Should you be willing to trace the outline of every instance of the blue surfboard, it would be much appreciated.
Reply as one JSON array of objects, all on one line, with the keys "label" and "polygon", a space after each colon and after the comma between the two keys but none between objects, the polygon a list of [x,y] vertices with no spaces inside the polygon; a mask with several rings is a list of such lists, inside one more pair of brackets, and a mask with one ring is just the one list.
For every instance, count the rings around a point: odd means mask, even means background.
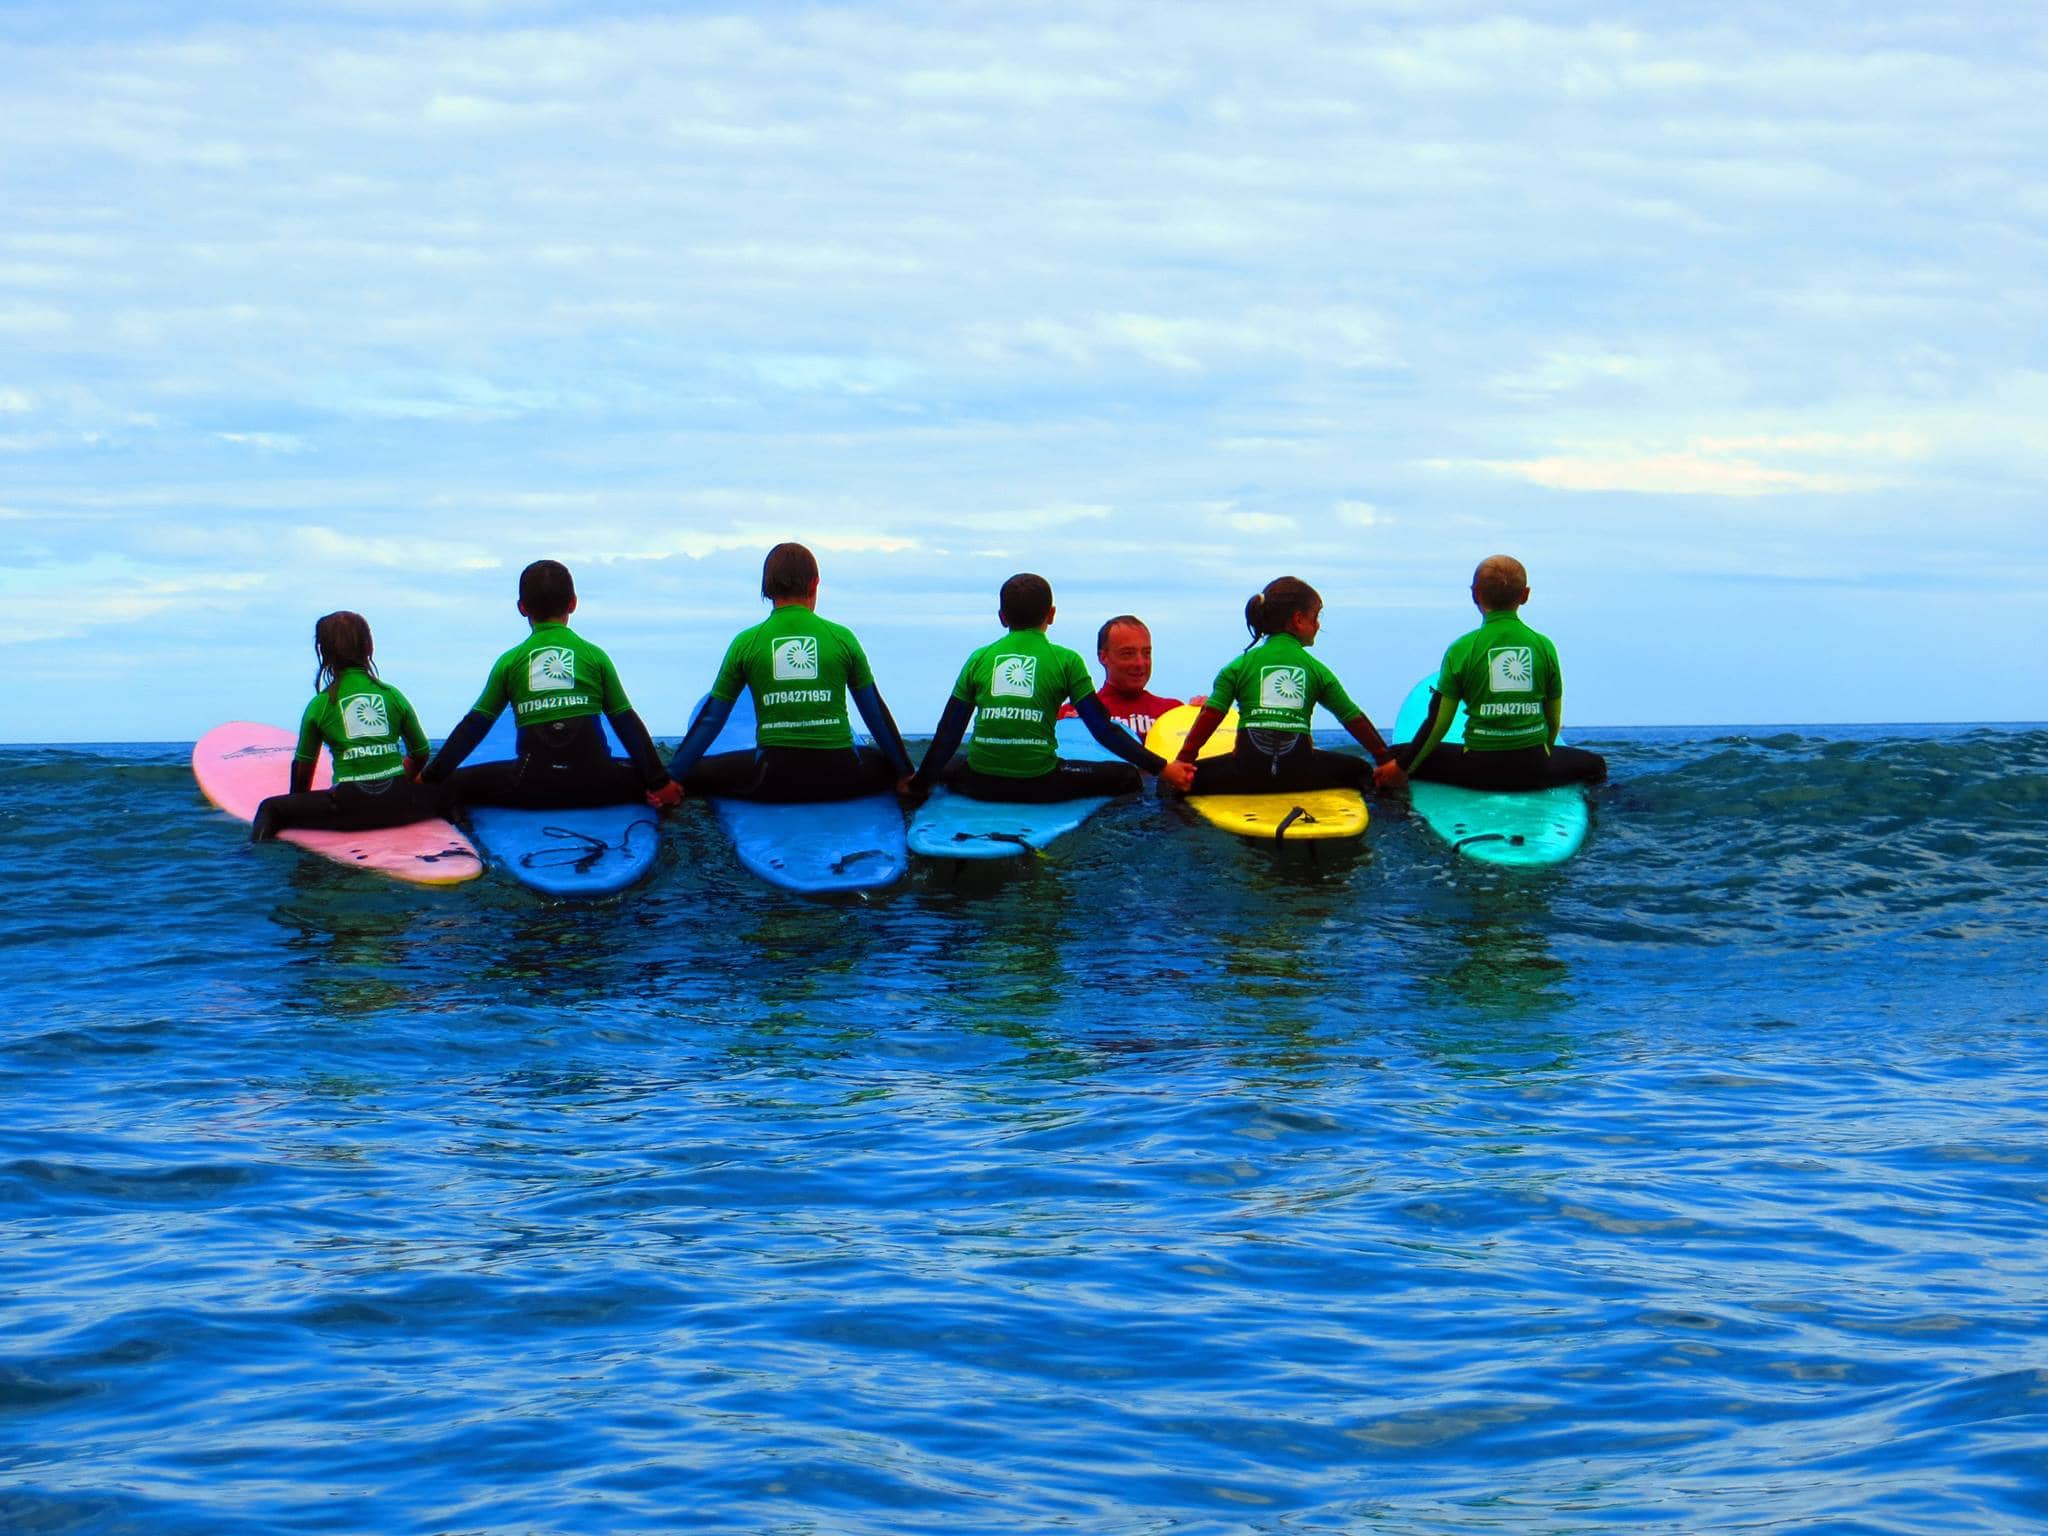
[{"label": "blue surfboard", "polygon": [[[1107,797],[1090,797],[1047,804],[1023,804],[979,800],[939,786],[912,817],[909,830],[909,849],[922,856],[973,859],[1013,858],[1042,848],[1079,826],[1111,800]],[[1098,745],[1081,720],[1071,719],[1055,723],[1058,754],[1066,758],[1091,761],[1114,760],[1114,755]]]},{"label": "blue surfboard", "polygon": [[[1408,790],[1415,813],[1460,854],[1485,863],[1515,866],[1552,865],[1570,857],[1583,843],[1590,821],[1585,791],[1577,784],[1527,791],[1482,791],[1415,780]],[[1394,740],[1406,742],[1426,729],[1434,676],[1419,681],[1401,706],[1394,729]],[[1463,743],[1466,711],[1462,701],[1444,741]]]},{"label": "blue surfboard", "polygon": [[[707,797],[716,817],[731,838],[741,865],[770,884],[805,895],[867,891],[892,885],[908,873],[903,814],[896,797],[886,793],[836,801],[773,803],[722,797]],[[708,754],[755,749],[756,721],[750,692],[742,692]]]},{"label": "blue surfboard", "polygon": [[[473,806],[466,812],[472,830],[491,861],[528,888],[552,896],[593,896],[613,893],[645,877],[654,868],[660,840],[657,814],[643,802],[567,810],[533,810],[491,806]],[[516,733],[509,710],[501,716],[469,760],[480,763],[509,760],[516,756]],[[600,721],[615,755],[623,755],[607,723]]]}]

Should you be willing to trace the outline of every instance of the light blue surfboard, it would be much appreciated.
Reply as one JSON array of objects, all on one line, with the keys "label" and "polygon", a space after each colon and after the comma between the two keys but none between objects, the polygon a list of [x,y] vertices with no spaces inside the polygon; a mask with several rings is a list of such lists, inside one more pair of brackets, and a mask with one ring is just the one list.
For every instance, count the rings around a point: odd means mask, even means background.
[{"label": "light blue surfboard", "polygon": [[[1577,784],[1531,791],[1483,791],[1412,780],[1408,793],[1415,813],[1458,852],[1481,862],[1513,866],[1538,866],[1559,863],[1577,851],[1588,833],[1589,813],[1585,791]],[[1394,740],[1406,742],[1426,729],[1434,676],[1420,681],[1403,702],[1394,727]],[[1463,744],[1466,711],[1461,701],[1445,741]]]},{"label": "light blue surfboard", "polygon": [[[855,892],[886,887],[903,878],[908,868],[903,812],[893,793],[833,801],[774,803],[708,796],[713,812],[732,840],[741,864],[760,878],[783,889],[806,894]],[[742,692],[708,754],[753,750],[756,745],[756,721],[750,692]],[[703,707],[700,700],[690,719]]]},{"label": "light blue surfboard", "polygon": [[[910,850],[923,856],[974,859],[1013,858],[1044,847],[1079,826],[1111,800],[1107,797],[1090,797],[1040,805],[977,800],[939,786],[912,817],[909,831]],[[1093,761],[1114,760],[1114,756],[1097,743],[1080,720],[1075,719],[1056,722],[1057,753],[1064,758]]]},{"label": "light blue surfboard", "polygon": [[[473,806],[466,812],[473,833],[492,864],[503,869],[524,886],[550,896],[583,897],[614,893],[645,877],[654,867],[660,843],[657,814],[644,802],[567,810],[534,810],[489,806]],[[516,733],[509,710],[501,716],[468,761],[479,763],[509,760],[516,756]],[[600,720],[614,755],[623,755],[607,723]]]}]

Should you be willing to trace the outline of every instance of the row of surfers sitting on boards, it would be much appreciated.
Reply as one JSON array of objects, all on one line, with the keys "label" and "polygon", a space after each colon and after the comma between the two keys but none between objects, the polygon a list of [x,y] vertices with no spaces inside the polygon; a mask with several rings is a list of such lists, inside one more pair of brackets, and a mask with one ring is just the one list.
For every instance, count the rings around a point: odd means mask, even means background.
[{"label": "row of surfers sitting on boards", "polygon": [[[939,784],[980,800],[1041,803],[1138,791],[1143,772],[1186,794],[1289,792],[1350,787],[1396,790],[1411,777],[1481,789],[1528,789],[1604,778],[1599,755],[1557,744],[1563,686],[1554,646],[1517,617],[1530,592],[1522,564],[1503,555],[1481,561],[1470,588],[1483,623],[1447,648],[1428,725],[1413,741],[1391,747],[1327,666],[1313,656],[1323,603],[1309,583],[1284,576],[1251,597],[1244,612],[1252,643],[1220,670],[1174,759],[1150,752],[1142,739],[1156,718],[1181,702],[1149,693],[1152,642],[1143,622],[1127,614],[1108,621],[1097,637],[1106,683],[1097,691],[1079,654],[1046,638],[1055,614],[1051,585],[1037,574],[1015,574],[1001,586],[998,615],[1006,633],[967,657],[920,765],[914,767],[852,631],[815,613],[820,567],[806,546],[784,542],[767,553],[761,586],[771,614],[733,639],[698,717],[665,764],[604,651],[567,626],[578,605],[571,573],[556,560],[535,561],[520,574],[518,604],[530,633],[497,660],[477,701],[429,761],[427,736],[406,697],[376,674],[370,626],[355,612],[330,613],[316,622],[317,692],[304,711],[287,792],[261,802],[251,833],[258,840],[288,828],[360,831],[455,815],[467,804],[562,809],[642,800],[668,810],[689,794],[788,802],[831,800],[894,790],[915,803]],[[708,753],[744,689],[752,694],[758,744],[748,750]],[[1060,759],[1055,721],[1076,716],[1117,762]],[[508,705],[518,728],[515,757],[463,767]],[[1318,705],[1330,711],[1368,754],[1363,758],[1314,747],[1310,722]],[[1234,707],[1240,716],[1233,752],[1197,761],[1199,752]],[[322,745],[333,760],[332,788],[311,789]],[[875,745],[855,744],[847,713],[850,696]],[[1461,702],[1468,713],[1463,746],[1443,740]],[[614,758],[600,716],[629,756]]]}]

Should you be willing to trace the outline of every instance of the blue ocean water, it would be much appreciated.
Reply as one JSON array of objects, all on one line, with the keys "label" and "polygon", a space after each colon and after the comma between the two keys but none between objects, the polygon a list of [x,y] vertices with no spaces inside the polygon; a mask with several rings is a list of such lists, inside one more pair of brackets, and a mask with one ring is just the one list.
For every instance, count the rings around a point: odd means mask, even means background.
[{"label": "blue ocean water", "polygon": [[266,846],[202,804],[178,747],[0,748],[0,1297],[0,1529],[9,1532],[966,1532],[2037,1531],[2048,1524],[2048,1016],[2048,728],[1585,732],[1614,764],[1584,853],[1557,871],[1517,874],[1454,859],[1417,824],[1383,808],[1357,851],[1273,854],[1150,801],[1118,803],[1039,861],[1002,874],[930,865],[871,902],[807,903],[744,877],[701,805],[675,819],[653,883],[598,905],[550,905],[500,879],[423,891]]}]

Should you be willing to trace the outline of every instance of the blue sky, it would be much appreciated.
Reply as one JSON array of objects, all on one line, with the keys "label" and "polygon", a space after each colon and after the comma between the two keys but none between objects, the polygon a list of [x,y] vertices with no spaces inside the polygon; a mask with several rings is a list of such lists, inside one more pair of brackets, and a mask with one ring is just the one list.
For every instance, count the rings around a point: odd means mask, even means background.
[{"label": "blue sky", "polygon": [[651,726],[676,731],[733,631],[756,616],[759,555],[781,537],[812,542],[825,566],[823,611],[855,626],[906,729],[928,731],[963,654],[992,634],[995,588],[1019,568],[1053,580],[1060,638],[1087,652],[1100,618],[1130,608],[1153,621],[1162,691],[1195,691],[1242,642],[1242,599],[1272,575],[1307,576],[1327,598],[1321,654],[1379,719],[1473,617],[1463,590],[1479,556],[1519,554],[1566,667],[1568,724],[2044,718],[2048,545],[2041,530],[2048,436],[2048,25],[2007,8],[1390,4],[912,4],[613,7],[533,3],[151,6],[84,3],[0,7],[0,518],[15,740],[188,739],[224,718],[294,719],[310,688],[312,619],[338,606],[370,617],[384,670],[445,733],[519,629],[512,586],[529,558],[569,561],[584,596],[579,628],[610,650]]}]

